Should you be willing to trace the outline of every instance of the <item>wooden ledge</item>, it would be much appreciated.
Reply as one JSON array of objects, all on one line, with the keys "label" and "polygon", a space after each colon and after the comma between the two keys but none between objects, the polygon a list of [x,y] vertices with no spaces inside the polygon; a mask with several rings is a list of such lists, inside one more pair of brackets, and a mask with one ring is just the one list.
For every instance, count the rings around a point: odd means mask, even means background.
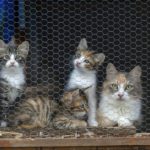
[{"label": "wooden ledge", "polygon": [[78,139],[73,138],[69,139],[58,139],[46,138],[22,139],[10,139],[8,138],[4,139],[0,139],[0,147],[78,147],[97,146],[101,147],[110,146],[148,146],[150,145],[150,136],[135,136],[131,137],[111,137],[93,138],[76,138]]}]

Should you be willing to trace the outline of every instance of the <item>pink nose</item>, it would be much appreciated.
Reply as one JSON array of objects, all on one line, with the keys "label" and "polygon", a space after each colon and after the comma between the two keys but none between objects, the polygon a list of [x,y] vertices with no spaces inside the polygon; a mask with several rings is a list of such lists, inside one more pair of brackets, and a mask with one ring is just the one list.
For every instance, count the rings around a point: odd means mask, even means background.
[{"label": "pink nose", "polygon": [[79,66],[80,64],[80,62],[76,62],[76,65]]},{"label": "pink nose", "polygon": [[122,98],[124,95],[125,94],[120,94],[119,92],[118,97]]},{"label": "pink nose", "polygon": [[16,62],[11,62],[11,65],[14,65],[15,63]]}]

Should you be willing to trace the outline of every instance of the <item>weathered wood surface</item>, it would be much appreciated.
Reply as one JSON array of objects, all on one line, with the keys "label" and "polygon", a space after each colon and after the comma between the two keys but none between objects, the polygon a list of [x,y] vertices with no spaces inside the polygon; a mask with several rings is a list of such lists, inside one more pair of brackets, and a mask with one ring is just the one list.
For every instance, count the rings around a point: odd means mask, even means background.
[{"label": "weathered wood surface", "polygon": [[28,139],[1,139],[0,142],[0,147],[23,147],[21,148],[26,147],[47,147],[102,147],[119,146],[150,146],[150,137],[106,137],[104,138],[90,138],[68,139],[56,139],[46,138]]},{"label": "weathered wood surface", "polygon": [[[140,133],[136,134],[134,128],[130,129],[121,129],[117,128],[101,129],[91,128],[93,129],[75,130],[70,130],[64,131],[66,130],[60,130],[54,131],[49,129],[47,130],[43,129],[43,130],[39,129],[33,132],[27,132],[24,130],[14,130],[14,131],[6,129],[2,131],[0,131],[0,150],[9,150],[10,148],[16,150],[77,150],[75,149],[84,150],[115,150],[119,149],[120,150],[131,150],[129,149],[138,150],[150,150],[150,134],[148,133]],[[33,134],[33,135],[30,133],[36,133],[35,135]]]},{"label": "weathered wood surface", "polygon": [[99,128],[87,128],[69,129],[62,129],[60,130],[48,127],[46,128],[40,128],[28,130],[26,129],[13,128],[9,128],[1,129],[0,134],[0,139],[3,138],[40,138],[53,138],[57,139],[71,138],[91,138],[108,137],[112,136],[115,137],[124,137],[136,134],[136,128],[121,128],[117,127],[105,128],[97,127]]}]

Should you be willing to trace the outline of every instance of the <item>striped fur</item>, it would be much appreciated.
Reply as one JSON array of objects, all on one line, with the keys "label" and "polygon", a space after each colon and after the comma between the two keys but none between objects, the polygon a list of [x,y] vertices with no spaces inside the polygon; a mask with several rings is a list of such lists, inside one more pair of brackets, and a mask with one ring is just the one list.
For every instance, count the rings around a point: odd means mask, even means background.
[{"label": "striped fur", "polygon": [[87,115],[88,109],[87,100],[85,94],[80,90],[78,89],[76,90],[65,92],[61,100],[62,104],[61,108],[57,115],[55,117],[53,121],[54,126],[57,128],[63,129],[64,128],[73,128],[82,127],[86,127],[87,125],[86,120],[87,122]]},{"label": "striped fur", "polygon": [[19,107],[18,108],[15,113],[11,116],[10,121],[11,123],[11,119],[12,120],[16,121],[9,125],[19,126],[23,128],[34,128],[41,127],[43,128],[49,125],[52,119],[53,114],[56,112],[57,108],[57,104],[56,102],[51,100],[50,98],[41,96],[36,96],[38,97],[34,97],[26,99],[24,102],[20,103]]},{"label": "striped fur", "polygon": [[18,46],[9,44],[5,44],[1,39],[0,42],[0,107],[1,105],[0,114],[0,126],[3,127],[4,127],[8,124],[3,120],[7,120],[7,116],[9,115],[9,107],[19,99],[22,95],[24,91],[26,83],[25,78],[24,67],[25,69],[25,62],[29,49],[29,43],[26,41],[21,44]]},{"label": "striped fur", "polygon": [[63,97],[59,104],[58,103],[48,97],[40,96],[29,98],[28,98],[21,103],[20,104],[18,108],[13,115],[9,118],[10,122],[10,126],[18,126],[18,127],[30,129],[31,128],[39,128],[37,127],[43,128],[48,126],[52,126],[56,128],[69,128],[82,127],[86,127],[87,125],[85,119],[86,121],[87,109],[87,104],[85,96],[79,94],[78,90],[77,90],[69,92],[65,92]]}]

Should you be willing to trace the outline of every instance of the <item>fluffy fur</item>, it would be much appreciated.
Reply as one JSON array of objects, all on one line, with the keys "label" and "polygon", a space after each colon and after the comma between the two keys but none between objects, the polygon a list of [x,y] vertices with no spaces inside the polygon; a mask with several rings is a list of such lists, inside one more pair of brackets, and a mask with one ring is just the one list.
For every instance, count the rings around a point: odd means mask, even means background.
[{"label": "fluffy fur", "polygon": [[97,83],[96,74],[96,70],[100,64],[102,64],[105,58],[105,56],[103,53],[99,53],[97,54],[93,51],[88,50],[87,42],[86,39],[81,39],[81,40],[78,46],[76,54],[73,60],[74,69],[71,74],[68,82],[67,89],[67,90],[79,88],[77,89],[83,89],[88,88],[85,93],[86,93],[87,96],[89,109],[88,114],[88,122],[89,126],[96,126],[98,125],[96,119],[96,89]]},{"label": "fluffy fur", "polygon": [[86,119],[87,109],[87,104],[85,95],[78,90],[74,90],[76,91],[65,92],[60,103],[58,103],[51,99],[47,97],[41,96],[37,96],[28,98],[21,103],[20,104],[18,108],[13,115],[9,118],[11,127],[12,126],[18,126],[18,127],[30,129],[31,128],[39,128],[37,127],[43,128],[48,126],[52,126],[59,129],[68,128],[85,127],[87,126]]},{"label": "fluffy fur", "polygon": [[61,105],[60,110],[56,116],[53,121],[53,123],[55,127],[60,129],[67,128],[88,127],[87,126],[87,114],[88,110],[87,99],[85,95],[82,90],[76,89],[78,90],[68,91],[70,92],[65,92],[61,100]]},{"label": "fluffy fur", "polygon": [[125,127],[134,125],[135,122],[139,122],[141,118],[141,99],[142,93],[141,78],[140,80],[141,74],[141,69],[138,65],[128,73],[124,73],[117,71],[114,65],[109,63],[106,70],[107,72],[106,80],[103,84],[103,88],[100,102],[98,112],[98,121],[101,126],[105,127],[119,125],[117,126]]},{"label": "fluffy fur", "polygon": [[10,125],[11,126],[17,126],[23,128],[29,129],[32,128],[36,128],[40,127],[43,128],[51,124],[51,121],[54,114],[58,108],[57,106],[58,106],[56,102],[47,97],[39,96],[35,97],[31,97],[26,99],[21,103],[20,104],[18,108],[16,109],[15,113],[11,115],[9,119]]},{"label": "fluffy fur", "polygon": [[[11,104],[16,101],[16,99],[20,97],[22,94],[25,88],[26,81],[25,80],[25,74],[24,72],[25,62],[29,49],[29,43],[26,41],[21,44],[17,47],[15,45],[11,45],[12,41],[8,44],[5,44],[1,39],[0,42],[0,104],[2,108],[1,109],[1,121],[7,119],[6,115],[8,114],[8,111]],[[5,122],[4,124],[3,121],[1,122],[1,126],[4,126]]]}]

